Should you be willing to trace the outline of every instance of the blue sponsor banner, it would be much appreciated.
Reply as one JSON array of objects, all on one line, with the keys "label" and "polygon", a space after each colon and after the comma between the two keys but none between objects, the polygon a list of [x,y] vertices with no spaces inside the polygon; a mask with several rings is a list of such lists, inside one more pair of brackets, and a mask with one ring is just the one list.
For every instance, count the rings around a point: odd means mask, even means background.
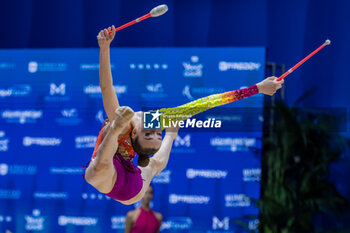
[{"label": "blue sponsor banner", "polygon": [[[99,87],[99,49],[39,49],[35,50],[0,50],[0,232],[10,229],[14,232],[124,232],[125,214],[138,205],[125,206],[98,192],[83,179],[81,165],[85,165],[90,159],[99,130],[106,116],[103,108],[101,91]],[[210,110],[197,118],[205,121],[209,116],[223,121],[222,129],[183,129],[175,140],[167,168],[154,179],[155,197],[153,201],[153,209],[163,214],[162,232],[246,232],[257,229],[258,219],[246,216],[258,216],[258,210],[253,201],[259,197],[261,170],[260,166],[263,95],[256,95],[249,98],[232,103],[222,108]],[[111,65],[115,89],[121,105],[129,106],[136,111],[166,107],[174,107],[202,97],[250,86],[264,79],[265,48],[119,48],[111,50]],[[239,226],[236,220],[246,221],[246,229]]]}]

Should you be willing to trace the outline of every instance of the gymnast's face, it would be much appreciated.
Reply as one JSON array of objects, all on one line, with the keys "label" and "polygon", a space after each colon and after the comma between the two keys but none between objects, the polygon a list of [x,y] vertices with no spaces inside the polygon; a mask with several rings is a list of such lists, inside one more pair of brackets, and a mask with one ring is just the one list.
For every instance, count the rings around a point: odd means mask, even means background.
[{"label": "gymnast's face", "polygon": [[[143,127],[139,127],[141,128],[134,128],[132,135],[133,142],[137,141],[137,142],[140,146],[142,150],[154,151],[154,152],[158,151],[161,145],[162,141],[162,133],[161,129],[143,129]],[[135,146],[134,149],[136,149]],[[135,151],[138,153],[136,150]]]},{"label": "gymnast's face", "polygon": [[139,141],[142,146],[142,147],[146,148],[159,149],[162,141],[162,131],[159,129],[141,129],[141,131],[139,134]]}]

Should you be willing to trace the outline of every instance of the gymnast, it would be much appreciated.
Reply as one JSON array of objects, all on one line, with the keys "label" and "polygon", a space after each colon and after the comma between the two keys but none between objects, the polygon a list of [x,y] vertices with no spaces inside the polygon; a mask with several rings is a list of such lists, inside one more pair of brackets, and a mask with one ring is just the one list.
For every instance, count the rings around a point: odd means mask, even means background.
[{"label": "gymnast", "polygon": [[[166,128],[164,138],[162,138],[162,129],[144,129],[142,123],[142,112],[134,112],[130,107],[120,106],[113,86],[113,82],[110,64],[110,44],[115,36],[115,27],[113,26],[107,29],[101,30],[97,36],[100,49],[100,64],[99,75],[104,107],[107,117],[99,133],[91,160],[85,172],[85,180],[100,192],[123,204],[128,205],[135,203],[140,200],[145,194],[153,177],[160,173],[167,165],[173,142],[177,135],[179,127]],[[184,114],[187,118],[194,115],[211,108],[229,103],[260,93],[272,95],[282,86],[283,80],[277,82],[275,77],[269,77],[255,85],[247,88],[209,96],[190,102],[179,107],[160,109],[161,115]],[[134,166],[133,159],[138,153],[138,166]]]},{"label": "gymnast", "polygon": [[145,194],[141,201],[141,206],[134,210],[128,211],[125,222],[125,233],[159,233],[160,231],[162,221],[163,217],[161,213],[156,212],[152,210],[151,205],[151,201],[153,200],[154,194],[153,186],[149,185],[148,189]]}]

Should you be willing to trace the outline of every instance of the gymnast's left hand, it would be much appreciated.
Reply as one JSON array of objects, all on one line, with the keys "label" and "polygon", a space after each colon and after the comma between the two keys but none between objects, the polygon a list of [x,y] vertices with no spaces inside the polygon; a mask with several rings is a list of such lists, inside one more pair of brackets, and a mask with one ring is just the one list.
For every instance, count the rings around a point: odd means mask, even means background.
[{"label": "gymnast's left hand", "polygon": [[[97,37],[99,46],[101,49],[105,48],[109,48],[110,44],[113,40],[115,36],[116,32],[115,30],[115,26],[113,25],[114,26],[107,28],[109,29],[104,29],[100,31]],[[109,31],[112,31],[110,34]]]},{"label": "gymnast's left hand", "polygon": [[284,83],[284,80],[279,81],[278,82],[276,77],[272,76],[273,77],[269,77],[262,81],[257,84],[258,90],[259,88],[259,93],[261,93],[272,96],[272,95],[276,93],[277,90],[281,88],[283,83]]}]

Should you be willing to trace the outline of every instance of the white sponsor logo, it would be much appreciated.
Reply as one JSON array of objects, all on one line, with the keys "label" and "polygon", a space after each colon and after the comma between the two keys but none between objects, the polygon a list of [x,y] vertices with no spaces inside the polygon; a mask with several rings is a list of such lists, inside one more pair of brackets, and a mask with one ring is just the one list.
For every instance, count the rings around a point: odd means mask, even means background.
[{"label": "white sponsor logo", "polygon": [[94,148],[97,138],[96,136],[77,136],[75,139],[75,146],[77,149],[84,148]]},{"label": "white sponsor logo", "polygon": [[39,71],[50,71],[48,72],[57,71],[65,71],[67,67],[67,64],[65,63],[50,63],[46,62],[42,63],[39,63],[35,61],[32,61],[28,63],[28,71],[31,73],[35,73]]},{"label": "white sponsor logo", "polygon": [[228,173],[227,171],[217,170],[201,170],[189,168],[190,169],[187,169],[186,175],[188,179],[193,179],[197,177],[213,179],[222,179],[226,178],[226,177]]},{"label": "white sponsor logo", "polygon": [[77,117],[78,116],[77,109],[73,108],[71,109],[63,109],[61,112],[62,116],[69,118]]},{"label": "white sponsor logo", "polygon": [[13,217],[9,216],[0,215],[0,223],[3,222],[11,222],[12,220],[12,218]]},{"label": "white sponsor logo", "polygon": [[158,174],[158,175],[153,178],[152,182],[155,183],[165,183],[167,184],[171,182],[170,175],[171,175],[171,171],[169,170],[163,170],[163,171]]},{"label": "white sponsor logo", "polygon": [[34,209],[32,213],[32,215],[25,215],[24,217],[26,222],[25,229],[28,231],[40,231],[44,230],[44,224],[45,218],[41,216],[40,215],[40,210],[36,209]]},{"label": "white sponsor logo", "polygon": [[209,200],[210,202],[210,198],[209,196],[205,196],[199,195],[201,196],[195,195],[186,195],[170,194],[169,197],[169,203],[172,204],[182,203],[191,204],[208,204]]},{"label": "white sponsor logo", "polygon": [[254,138],[226,138],[214,137],[216,138],[211,138],[210,143],[211,146],[215,146],[226,147],[233,152],[241,150],[247,150],[247,148],[256,146],[256,139]]},{"label": "white sponsor logo", "polygon": [[[97,63],[93,63],[91,64],[80,64],[80,69],[83,70],[87,71],[94,70],[99,70],[99,64]],[[110,64],[111,69],[113,70],[115,67],[115,65],[114,64]]]},{"label": "white sponsor logo", "polygon": [[144,98],[163,98],[167,96],[167,95],[164,90],[163,85],[162,83],[150,83],[145,86],[145,89],[148,91],[144,93],[141,93],[141,97]]},{"label": "white sponsor logo", "polygon": [[191,95],[190,86],[188,85],[186,85],[183,90],[182,93],[182,94],[190,100],[192,100],[195,98]]},{"label": "white sponsor logo", "polygon": [[146,85],[146,89],[150,92],[157,93],[163,92],[163,87],[161,83],[157,83],[155,84],[150,84]]},{"label": "white sponsor logo", "polygon": [[9,140],[10,139],[0,139],[0,152],[4,152],[8,151],[9,147],[8,148]]},{"label": "white sponsor logo", "polygon": [[117,94],[125,94],[127,91],[127,86],[125,85],[117,85],[113,86],[116,93]]},{"label": "white sponsor logo", "polygon": [[5,138],[5,131],[0,131],[0,152],[4,152],[8,151],[9,147],[8,145],[9,143],[9,139],[7,138]]},{"label": "white sponsor logo", "polygon": [[111,228],[114,229],[124,229],[125,227],[125,220],[126,220],[125,216],[112,216],[111,219]]},{"label": "white sponsor logo", "polygon": [[220,93],[224,92],[225,89],[223,88],[205,87],[191,87],[190,85],[186,85],[183,90],[182,92],[183,96],[184,96],[190,100],[196,99],[192,95],[197,96],[209,95],[213,94]]},{"label": "white sponsor logo", "polygon": [[0,189],[0,199],[19,199],[21,195],[21,191],[19,190],[14,190]]},{"label": "white sponsor logo", "polygon": [[7,119],[12,122],[12,120],[16,120],[15,121],[20,123],[23,124],[27,122],[35,122],[36,119],[42,118],[43,112],[39,110],[23,110],[25,111],[17,110],[3,110],[1,116],[3,119]]},{"label": "white sponsor logo", "polygon": [[51,83],[50,86],[50,95],[65,95],[66,91],[66,84],[64,83],[62,83],[57,86],[55,85],[57,84]]},{"label": "white sponsor logo", "polygon": [[63,226],[69,225],[86,226],[94,226],[97,224],[98,220],[98,218],[92,217],[84,217],[66,216],[59,216],[58,219],[58,225]]},{"label": "white sponsor logo", "polygon": [[261,169],[259,168],[252,168],[250,169],[243,169],[243,181],[247,182],[250,181],[260,181],[261,179]]},{"label": "white sponsor logo", "polygon": [[68,198],[68,194],[65,192],[36,192],[33,194],[34,198],[39,199],[66,199]]},{"label": "white sponsor logo", "polygon": [[45,146],[58,146],[61,144],[62,140],[61,138],[57,138],[39,137],[31,137],[27,136],[23,138],[23,145],[27,147],[32,145]]},{"label": "white sponsor logo", "polygon": [[192,224],[192,219],[187,217],[174,217],[167,219],[168,220],[162,222],[161,228],[161,232],[163,230],[187,230],[191,228]]},{"label": "white sponsor logo", "polygon": [[0,89],[0,97],[7,97],[12,95],[12,90],[10,89]]},{"label": "white sponsor logo", "polygon": [[191,145],[191,135],[189,134],[185,135],[184,137],[180,137],[179,135],[175,138],[174,142],[174,146],[177,147],[182,146],[186,147],[190,147]]},{"label": "white sponsor logo", "polygon": [[251,202],[249,197],[244,194],[228,194],[226,195],[225,196],[225,206],[228,207],[247,207],[251,205]]},{"label": "white sponsor logo", "polygon": [[0,175],[5,176],[3,175],[7,175],[8,171],[8,165],[6,164],[0,164]]},{"label": "white sponsor logo", "polygon": [[127,86],[123,85],[117,85],[113,86],[116,93],[117,94],[123,94],[127,92]]},{"label": "white sponsor logo", "polygon": [[175,139],[174,142],[174,147],[172,150],[172,152],[177,153],[195,153],[195,149],[192,147],[191,146],[191,135],[189,134],[187,134],[181,137],[179,134]]},{"label": "white sponsor logo", "polygon": [[202,77],[203,73],[202,71],[203,67],[203,64],[198,63],[199,59],[198,56],[192,56],[191,58],[191,62],[184,62],[182,63],[184,67],[184,71],[183,73],[184,77]]},{"label": "white sponsor logo", "polygon": [[[95,96],[101,97],[102,92],[100,86],[93,85],[89,85],[84,87],[84,93],[92,97],[97,97]],[[123,85],[115,85],[113,86],[116,93],[117,94],[123,94],[127,93],[127,86]]]},{"label": "white sponsor logo", "polygon": [[38,68],[38,63],[34,61],[32,61],[28,63],[28,70],[30,73],[34,73],[37,72]]},{"label": "white sponsor logo", "polygon": [[37,169],[37,167],[36,166],[16,165],[10,165],[3,163],[1,164],[0,165],[0,175],[6,175],[10,174],[19,175],[32,175],[36,173]]},{"label": "white sponsor logo", "polygon": [[81,169],[83,168],[78,167],[74,168],[76,167],[51,167],[50,169],[50,173],[53,174],[70,174],[79,175],[84,173],[85,172]]},{"label": "white sponsor logo", "polygon": [[17,85],[7,89],[0,89],[0,97],[18,96],[23,96],[27,95],[31,92],[31,88],[32,89],[30,85]]},{"label": "white sponsor logo", "polygon": [[62,117],[60,117],[56,118],[56,122],[61,125],[78,125],[81,123],[82,119],[78,117],[78,112],[76,108],[71,108],[73,109],[65,109],[61,110],[61,113]]},{"label": "white sponsor logo", "polygon": [[261,64],[260,63],[250,62],[230,62],[220,61],[219,64],[219,70],[222,71],[233,70],[246,71],[259,70],[261,66]]},{"label": "white sponsor logo", "polygon": [[225,230],[229,230],[229,220],[231,220],[227,217],[226,216],[223,220],[219,221],[221,220],[215,216],[213,216],[212,221],[212,229],[214,230],[221,229]]},{"label": "white sponsor logo", "polygon": [[84,88],[84,93],[87,94],[101,94],[102,92],[100,86],[89,85],[85,87]]},{"label": "white sponsor logo", "polygon": [[153,64],[138,64],[132,63],[129,65],[130,69],[134,70],[136,69],[143,70],[144,68],[148,70],[152,69],[152,68],[156,70],[160,69],[160,68],[165,70],[168,69],[168,64],[160,64],[156,63],[152,65]]},{"label": "white sponsor logo", "polygon": [[81,197],[85,200],[89,199],[94,200],[111,200],[111,198],[103,194],[99,193],[98,194],[94,193],[82,193]]},{"label": "white sponsor logo", "polygon": [[96,113],[95,119],[101,123],[104,123],[105,119],[104,115],[104,111],[100,110]]},{"label": "white sponsor logo", "polygon": [[93,64],[80,64],[80,69],[83,70],[99,70],[99,64],[95,63]]}]

